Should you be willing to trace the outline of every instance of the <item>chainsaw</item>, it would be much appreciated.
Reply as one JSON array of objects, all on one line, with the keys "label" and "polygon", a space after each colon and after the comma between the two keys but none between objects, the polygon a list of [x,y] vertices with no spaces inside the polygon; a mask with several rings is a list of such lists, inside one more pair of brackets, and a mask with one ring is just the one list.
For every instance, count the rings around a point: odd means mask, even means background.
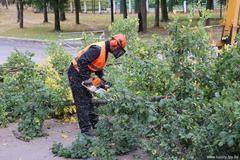
[{"label": "chainsaw", "polygon": [[[102,95],[106,93],[107,91],[111,86],[111,84],[110,83],[103,80],[99,78],[95,78],[97,77],[93,78],[88,79],[90,80],[84,81],[82,83],[82,85],[86,88],[92,93],[96,94],[100,94]],[[92,85],[86,85],[90,83]]]}]

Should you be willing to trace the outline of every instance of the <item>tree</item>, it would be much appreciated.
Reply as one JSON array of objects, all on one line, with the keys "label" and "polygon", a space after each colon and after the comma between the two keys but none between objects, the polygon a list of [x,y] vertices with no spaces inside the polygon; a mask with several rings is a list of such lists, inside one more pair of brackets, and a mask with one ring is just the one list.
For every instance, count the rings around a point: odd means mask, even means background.
[{"label": "tree", "polygon": [[168,16],[167,5],[167,1],[165,0],[161,0],[161,6],[162,20],[163,22],[167,22],[169,20]]},{"label": "tree", "polygon": [[19,23],[19,27],[22,28],[23,28],[23,17],[24,19],[23,14],[24,10],[23,12],[24,8],[24,6],[23,8],[24,4],[23,0],[18,0],[19,2],[19,19],[20,17],[19,21],[20,19]]},{"label": "tree", "polygon": [[80,2],[79,0],[74,0],[75,6],[75,14],[76,20],[76,24],[80,24],[79,16]]},{"label": "tree", "polygon": [[47,6],[48,0],[44,0],[43,5],[43,10],[44,18],[43,22],[46,23],[48,23],[48,7]]},{"label": "tree", "polygon": [[65,9],[67,5],[68,1],[69,0],[50,0],[50,7],[53,9],[54,13],[54,30],[58,32],[61,31],[60,20],[60,12],[63,12]]},{"label": "tree", "polygon": [[155,0],[155,26],[158,27],[159,27],[159,4],[160,6],[159,0]]},{"label": "tree", "polygon": [[127,9],[126,0],[123,0],[123,17],[126,18],[127,18]]},{"label": "tree", "polygon": [[43,23],[47,23],[48,21],[48,4],[50,0],[24,0],[27,4],[28,5],[35,7],[41,10],[43,10]]},{"label": "tree", "polygon": [[6,8],[7,10],[8,8],[9,3],[8,0],[2,0],[2,6],[4,6],[5,4]]},{"label": "tree", "polygon": [[95,0],[92,0],[92,13],[96,14],[95,13],[95,8],[96,4],[95,6]]},{"label": "tree", "polygon": [[61,21],[65,21],[66,19],[65,11],[63,10],[61,10],[60,13],[60,19]]},{"label": "tree", "polygon": [[50,4],[54,11],[54,30],[58,32],[61,31],[60,22],[60,18],[59,13],[60,15],[60,9],[61,3],[58,3],[61,1],[57,0],[51,0],[50,3]]},{"label": "tree", "polygon": [[147,15],[146,4],[146,0],[139,0],[139,7],[138,11],[139,25],[139,32],[146,32],[147,30]]},{"label": "tree", "polygon": [[213,10],[214,8],[214,1],[212,0],[206,0],[206,9]]},{"label": "tree", "polygon": [[223,5],[226,5],[226,0],[219,0],[220,4],[220,17],[221,19],[223,15],[222,11],[223,13]]},{"label": "tree", "polygon": [[68,1],[67,3],[67,0],[61,0],[59,1],[61,5],[59,6],[60,8],[59,7],[60,11],[60,15],[58,16],[60,16],[60,20],[63,21],[67,20],[66,19],[66,16],[65,11],[68,6],[67,5]]},{"label": "tree", "polygon": [[111,1],[111,23],[115,22],[114,21],[114,17],[113,4],[113,0],[109,0]]},{"label": "tree", "polygon": [[19,0],[16,0],[16,4],[17,14],[17,21],[19,24],[20,20],[20,9]]},{"label": "tree", "polygon": [[224,1],[220,0],[220,18],[222,18],[222,10],[223,6],[222,8],[223,4],[223,2]]},{"label": "tree", "polygon": [[24,13],[24,3],[28,1],[22,0],[16,0],[17,15],[17,22],[19,22],[19,27],[22,28],[23,28],[24,19],[23,15],[24,17],[23,11]]}]

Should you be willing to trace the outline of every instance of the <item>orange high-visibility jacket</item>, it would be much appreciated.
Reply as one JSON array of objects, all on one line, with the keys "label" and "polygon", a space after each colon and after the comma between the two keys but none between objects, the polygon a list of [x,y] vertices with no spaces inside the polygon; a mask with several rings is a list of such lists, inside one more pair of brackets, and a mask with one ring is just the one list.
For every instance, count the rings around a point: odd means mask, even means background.
[{"label": "orange high-visibility jacket", "polygon": [[72,63],[75,69],[79,72],[79,68],[77,64],[77,63],[81,56],[82,55],[93,45],[97,45],[101,47],[101,51],[100,54],[96,60],[95,60],[90,64],[88,66],[89,69],[94,72],[101,70],[105,67],[107,59],[105,42],[97,42],[99,43],[95,43],[88,46],[81,51],[79,52],[78,53],[75,59],[72,60]]}]

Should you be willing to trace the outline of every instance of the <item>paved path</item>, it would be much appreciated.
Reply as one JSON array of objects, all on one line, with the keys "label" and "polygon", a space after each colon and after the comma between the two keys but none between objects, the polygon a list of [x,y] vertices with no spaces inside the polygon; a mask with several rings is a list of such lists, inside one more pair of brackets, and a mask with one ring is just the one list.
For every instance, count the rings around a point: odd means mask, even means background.
[{"label": "paved path", "polygon": [[[10,56],[13,51],[16,50],[23,52],[29,51],[35,53],[35,55],[33,58],[34,61],[38,63],[42,63],[47,55],[46,54],[46,50],[48,46],[48,44],[43,42],[37,41],[26,40],[14,39],[4,38],[0,38],[0,64],[6,62],[8,56]],[[65,51],[66,51],[71,54],[74,55],[76,54],[76,50],[72,48],[68,47],[64,47]]]},{"label": "paved path", "polygon": [[[33,140],[29,142],[24,142],[20,140],[15,138],[12,133],[13,130],[17,130],[17,123],[13,123],[9,124],[7,128],[0,128],[0,160],[74,160],[72,159],[67,159],[59,157],[55,157],[51,152],[51,148],[54,141],[63,143],[64,147],[68,146],[75,140],[77,135],[80,131],[76,122],[72,123],[64,123],[61,121],[53,119],[48,119],[50,120],[46,120],[43,126],[43,132],[49,135],[46,137],[40,137]],[[140,150],[130,152],[128,155],[116,156],[117,160],[132,160],[137,158],[135,157],[139,157],[139,159],[150,160],[149,155],[145,154]]]}]

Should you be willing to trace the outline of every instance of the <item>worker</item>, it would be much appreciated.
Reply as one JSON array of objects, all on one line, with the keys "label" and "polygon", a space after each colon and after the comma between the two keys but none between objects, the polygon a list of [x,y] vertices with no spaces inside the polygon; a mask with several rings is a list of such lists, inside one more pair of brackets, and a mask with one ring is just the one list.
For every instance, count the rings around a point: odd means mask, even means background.
[{"label": "worker", "polygon": [[109,40],[96,43],[90,45],[78,53],[76,57],[72,61],[70,66],[68,70],[68,76],[69,82],[76,107],[77,114],[79,125],[81,132],[89,136],[95,136],[94,130],[96,125],[98,121],[98,116],[96,113],[94,106],[92,102],[92,96],[91,92],[94,92],[96,89],[92,82],[91,74],[94,73],[103,83],[107,84],[107,82],[104,78],[104,74],[103,70],[106,64],[108,57],[109,51],[117,59],[125,53],[124,47],[125,48],[127,44],[127,40],[125,35],[121,34],[118,34],[114,36]]}]

